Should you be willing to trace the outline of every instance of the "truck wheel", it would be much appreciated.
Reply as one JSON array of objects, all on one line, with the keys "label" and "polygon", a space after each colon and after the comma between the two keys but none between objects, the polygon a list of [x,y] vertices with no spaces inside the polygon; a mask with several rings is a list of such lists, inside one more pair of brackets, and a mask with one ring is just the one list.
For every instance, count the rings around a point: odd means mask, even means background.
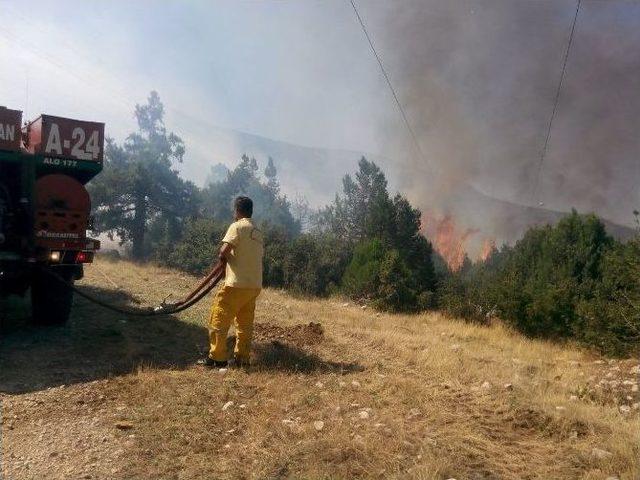
[{"label": "truck wheel", "polygon": [[[34,276],[31,288],[32,310],[32,319],[35,324],[48,326],[63,325],[68,321],[71,309],[73,297],[73,292],[70,288],[43,272],[36,272]],[[57,274],[69,282],[73,282],[74,277],[72,271],[56,270]]]}]

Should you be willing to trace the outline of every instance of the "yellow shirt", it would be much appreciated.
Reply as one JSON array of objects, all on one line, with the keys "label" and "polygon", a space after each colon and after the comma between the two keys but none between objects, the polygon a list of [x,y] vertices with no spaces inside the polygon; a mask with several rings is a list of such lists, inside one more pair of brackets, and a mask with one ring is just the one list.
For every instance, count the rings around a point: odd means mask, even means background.
[{"label": "yellow shirt", "polygon": [[229,244],[233,247],[232,251],[228,258],[225,275],[225,286],[243,288],[262,288],[263,250],[263,236],[261,231],[254,226],[250,219],[243,218],[230,225],[222,241]]}]

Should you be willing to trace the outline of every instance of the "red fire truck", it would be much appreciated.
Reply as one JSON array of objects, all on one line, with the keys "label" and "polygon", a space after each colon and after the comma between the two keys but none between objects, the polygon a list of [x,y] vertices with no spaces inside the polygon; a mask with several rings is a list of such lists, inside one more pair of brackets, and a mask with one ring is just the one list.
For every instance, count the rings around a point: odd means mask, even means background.
[{"label": "red fire truck", "polygon": [[104,139],[104,124],[44,115],[22,126],[22,112],[0,107],[0,305],[4,297],[13,294],[24,295],[31,290],[33,321],[43,325],[63,325],[69,317],[73,293],[58,277],[70,282],[83,277],[83,264],[92,262],[94,254],[100,245],[98,240],[87,237],[87,230],[91,229],[91,202],[85,184],[102,170]]}]

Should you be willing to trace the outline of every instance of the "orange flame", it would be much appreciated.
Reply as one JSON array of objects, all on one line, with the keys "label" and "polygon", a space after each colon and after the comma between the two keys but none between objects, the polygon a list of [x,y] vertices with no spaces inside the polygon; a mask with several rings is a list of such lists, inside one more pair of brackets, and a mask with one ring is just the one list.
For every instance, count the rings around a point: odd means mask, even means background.
[{"label": "orange flame", "polygon": [[[433,244],[435,251],[441,255],[452,271],[457,271],[461,269],[468,254],[469,248],[469,240],[476,235],[480,233],[479,229],[463,228],[458,226],[452,216],[448,214],[440,217],[430,214],[424,214],[422,219],[423,223],[422,227]],[[495,247],[495,241],[489,238],[485,238],[482,243],[482,247],[476,259],[486,260]]]},{"label": "orange flame", "polygon": [[482,261],[486,261],[492,253],[496,248],[495,241],[494,239],[486,238],[485,238],[483,242],[482,248],[479,257]]}]

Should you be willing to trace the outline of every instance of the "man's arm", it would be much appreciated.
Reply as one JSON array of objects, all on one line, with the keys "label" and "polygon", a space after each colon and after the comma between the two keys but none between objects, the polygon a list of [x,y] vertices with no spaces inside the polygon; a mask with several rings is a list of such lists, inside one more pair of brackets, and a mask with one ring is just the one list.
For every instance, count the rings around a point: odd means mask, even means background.
[{"label": "man's arm", "polygon": [[226,264],[232,251],[233,247],[231,244],[224,242],[226,243],[223,243],[218,256],[220,264]]},{"label": "man's arm", "polygon": [[232,253],[233,247],[237,244],[239,236],[237,228],[237,224],[233,223],[229,227],[222,241],[222,245],[219,252],[218,259],[216,266],[222,268],[226,265]]}]

